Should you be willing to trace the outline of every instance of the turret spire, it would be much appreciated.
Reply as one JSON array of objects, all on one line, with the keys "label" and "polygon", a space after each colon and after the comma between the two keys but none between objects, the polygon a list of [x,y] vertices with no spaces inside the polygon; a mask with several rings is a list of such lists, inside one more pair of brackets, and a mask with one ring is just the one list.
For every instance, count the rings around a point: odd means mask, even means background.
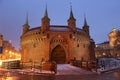
[{"label": "turret spire", "polygon": [[26,15],[26,20],[25,24],[28,25],[28,12]]},{"label": "turret spire", "polygon": [[72,9],[72,5],[70,3],[70,19],[75,19],[73,15]]},{"label": "turret spire", "polygon": [[86,16],[84,14],[84,21],[83,30],[86,32],[89,37],[90,37],[89,32],[89,25],[88,25],[86,20]]},{"label": "turret spire", "polygon": [[46,9],[45,10],[44,17],[47,17],[48,18],[47,6],[47,3],[46,5]]},{"label": "turret spire", "polygon": [[84,26],[89,26],[87,24],[86,17],[84,14]]},{"label": "turret spire", "polygon": [[30,26],[29,27],[28,20],[28,13],[26,13],[26,20],[24,25],[23,26],[23,30],[22,34],[24,34],[28,31]]},{"label": "turret spire", "polygon": [[73,15],[71,3],[70,6],[70,16],[68,20],[68,27],[72,29],[74,32],[76,29],[76,20]]},{"label": "turret spire", "polygon": [[44,17],[42,18],[42,22],[41,29],[43,32],[47,30],[49,30],[50,24],[50,20],[48,16],[47,8],[47,4],[46,6],[45,13],[44,12]]}]

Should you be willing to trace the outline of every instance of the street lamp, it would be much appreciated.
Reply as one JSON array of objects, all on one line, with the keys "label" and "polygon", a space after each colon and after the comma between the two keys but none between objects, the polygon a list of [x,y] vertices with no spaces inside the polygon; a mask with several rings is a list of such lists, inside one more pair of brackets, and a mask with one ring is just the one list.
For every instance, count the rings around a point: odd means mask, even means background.
[{"label": "street lamp", "polygon": [[103,57],[107,56],[106,55],[106,53],[103,53]]}]

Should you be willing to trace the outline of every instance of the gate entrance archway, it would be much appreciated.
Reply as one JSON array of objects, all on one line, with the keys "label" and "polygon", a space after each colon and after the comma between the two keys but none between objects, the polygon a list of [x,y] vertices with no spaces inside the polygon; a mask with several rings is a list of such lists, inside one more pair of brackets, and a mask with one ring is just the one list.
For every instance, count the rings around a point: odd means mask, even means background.
[{"label": "gate entrance archway", "polygon": [[57,64],[61,64],[66,62],[66,56],[64,48],[61,46],[59,45],[57,46],[52,50],[51,55],[51,61],[55,61]]}]

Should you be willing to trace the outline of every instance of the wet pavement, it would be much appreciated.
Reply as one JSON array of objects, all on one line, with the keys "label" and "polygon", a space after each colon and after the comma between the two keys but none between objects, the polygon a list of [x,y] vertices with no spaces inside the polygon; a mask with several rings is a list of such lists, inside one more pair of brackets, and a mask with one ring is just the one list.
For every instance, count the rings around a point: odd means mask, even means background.
[{"label": "wet pavement", "polygon": [[5,71],[0,71],[0,80],[120,80],[120,69],[115,70],[110,72],[102,73],[104,74],[99,74],[92,72],[88,71],[78,68],[72,66],[66,65],[62,66],[64,65],[58,65],[58,73],[54,75],[54,74],[47,73],[46,75],[46,73],[42,74],[38,73],[31,73],[30,71],[30,74],[26,73],[21,73],[17,71],[13,70]]}]

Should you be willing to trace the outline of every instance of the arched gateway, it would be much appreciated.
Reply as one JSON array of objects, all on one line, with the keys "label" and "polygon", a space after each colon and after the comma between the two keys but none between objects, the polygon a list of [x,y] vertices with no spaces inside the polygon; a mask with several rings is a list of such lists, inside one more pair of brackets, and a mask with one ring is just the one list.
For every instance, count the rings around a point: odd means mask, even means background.
[{"label": "arched gateway", "polygon": [[61,64],[66,62],[66,56],[64,48],[61,46],[59,45],[57,46],[52,50],[51,55],[51,61],[55,61],[57,64]]}]

